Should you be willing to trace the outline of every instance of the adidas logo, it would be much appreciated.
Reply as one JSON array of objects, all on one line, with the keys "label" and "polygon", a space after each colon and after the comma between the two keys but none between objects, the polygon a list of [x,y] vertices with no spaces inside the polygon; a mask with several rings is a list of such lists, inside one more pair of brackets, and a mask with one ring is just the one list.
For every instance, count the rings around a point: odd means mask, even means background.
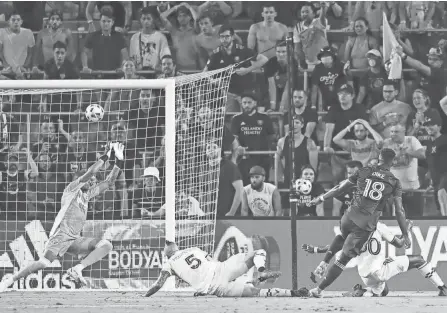
[{"label": "adidas logo", "polygon": [[[7,250],[0,255],[0,281],[4,278],[18,271],[44,255],[45,246],[49,239],[47,234],[41,222],[37,220],[35,220],[25,225],[25,234],[19,236],[8,244],[3,245]],[[75,289],[74,283],[70,281],[67,274],[61,271],[62,266],[59,260],[55,260],[47,269],[34,273],[23,279],[13,284],[13,289],[32,289],[36,290],[49,289]],[[25,238],[27,236],[37,256],[34,258],[33,254]],[[22,229],[18,225],[18,230]],[[58,267],[59,270],[53,270]]]}]

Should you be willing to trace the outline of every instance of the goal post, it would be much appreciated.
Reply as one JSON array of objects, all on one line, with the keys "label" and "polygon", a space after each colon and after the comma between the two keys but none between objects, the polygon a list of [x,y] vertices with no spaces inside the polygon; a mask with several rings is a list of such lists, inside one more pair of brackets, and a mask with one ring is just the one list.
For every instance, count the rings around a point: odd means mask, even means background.
[{"label": "goal post", "polygon": [[[155,282],[162,267],[165,240],[177,242],[181,249],[196,246],[212,254],[215,247],[214,242],[219,174],[220,169],[217,162],[221,155],[226,99],[233,67],[220,70],[176,77],[171,79],[140,80],[64,80],[2,81],[0,85],[0,102],[3,110],[0,114],[0,163],[3,167],[0,185],[0,280],[42,257],[54,219],[60,209],[60,199],[63,189],[91,165],[103,152],[107,141],[125,141],[129,150],[124,169],[109,194],[92,199],[89,204],[87,220],[82,230],[81,236],[112,241],[114,248],[105,259],[83,270],[90,289],[119,290],[142,290]],[[49,267],[16,283],[14,289],[33,290],[76,289],[75,285],[67,280],[66,270],[77,263],[84,256],[71,253],[57,260]],[[104,120],[97,122],[86,122],[84,112],[87,105],[97,103],[106,109]],[[98,181],[105,179],[114,163],[107,163],[97,176]],[[170,281],[167,288],[171,291],[184,290],[184,282]]]}]

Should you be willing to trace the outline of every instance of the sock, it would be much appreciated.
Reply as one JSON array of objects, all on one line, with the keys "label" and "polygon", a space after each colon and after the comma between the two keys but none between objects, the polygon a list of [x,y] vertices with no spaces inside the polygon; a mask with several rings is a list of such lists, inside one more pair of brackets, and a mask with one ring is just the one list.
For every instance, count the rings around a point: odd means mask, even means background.
[{"label": "sock", "polygon": [[39,261],[34,261],[21,270],[12,277],[14,282],[26,277],[31,274],[45,268],[46,266],[43,262]]},{"label": "sock", "polygon": [[259,292],[259,296],[262,297],[290,297],[292,296],[291,291],[292,290],[276,288],[272,288],[270,289],[261,289]]},{"label": "sock", "polygon": [[80,262],[80,269],[82,265],[82,269],[91,265],[102,259],[111,251],[112,247],[111,243],[108,242],[99,246],[98,246]]},{"label": "sock", "polygon": [[327,275],[323,280],[318,287],[319,289],[323,290],[332,284],[340,275],[343,271],[345,267],[345,265],[336,260],[333,265],[329,268]]},{"label": "sock", "polygon": [[333,256],[342,249],[345,239],[341,235],[337,235],[330,246],[328,251],[327,251],[323,261],[326,263],[329,263]]},{"label": "sock", "polygon": [[417,269],[426,277],[424,278],[426,278],[430,280],[435,286],[440,287],[444,286],[444,283],[436,271],[431,264],[432,263],[427,262]]},{"label": "sock", "polygon": [[254,254],[253,262],[255,266],[259,272],[263,272],[265,270],[266,256],[266,252],[264,249],[260,249],[260,250],[255,251],[255,256]]}]

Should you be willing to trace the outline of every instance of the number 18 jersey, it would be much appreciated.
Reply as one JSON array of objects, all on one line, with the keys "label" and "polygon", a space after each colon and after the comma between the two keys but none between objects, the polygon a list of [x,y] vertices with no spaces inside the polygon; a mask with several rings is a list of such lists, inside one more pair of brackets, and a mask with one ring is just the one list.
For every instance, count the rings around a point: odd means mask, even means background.
[{"label": "number 18 jersey", "polygon": [[215,271],[218,263],[217,261],[207,260],[207,253],[200,249],[195,247],[182,250],[177,251],[164,265],[162,271],[168,271],[171,275],[175,275],[177,276],[186,282],[198,292],[206,293],[208,290],[213,280]]},{"label": "number 18 jersey", "polygon": [[400,181],[387,169],[379,165],[363,167],[348,179],[349,181],[357,186],[350,207],[347,212],[348,216],[356,225],[365,230],[370,231],[374,231],[383,210],[391,197],[402,197],[402,189]]}]

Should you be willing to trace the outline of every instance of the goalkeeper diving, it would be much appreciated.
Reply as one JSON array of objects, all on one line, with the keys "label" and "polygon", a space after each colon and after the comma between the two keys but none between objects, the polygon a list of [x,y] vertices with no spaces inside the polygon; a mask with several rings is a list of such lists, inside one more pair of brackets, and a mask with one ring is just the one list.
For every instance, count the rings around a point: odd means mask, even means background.
[{"label": "goalkeeper diving", "polygon": [[266,251],[262,249],[252,252],[247,255],[240,253],[234,255],[224,262],[215,261],[204,251],[196,247],[180,250],[175,243],[167,241],[164,251],[167,260],[164,264],[158,279],[149,289],[145,295],[148,298],[160,290],[168,278],[172,275],[176,276],[186,282],[196,291],[195,295],[214,295],[220,297],[306,297],[310,295],[307,289],[293,290],[275,288],[265,289],[261,289],[254,286],[252,282],[248,282],[238,278],[248,272],[251,267],[255,266],[260,274],[258,281],[262,282],[268,279],[279,277],[281,273],[265,270],[266,255]]},{"label": "goalkeeper diving", "polygon": [[[359,274],[365,286],[358,284],[354,286],[353,291],[345,293],[342,295],[356,297],[368,296],[381,297],[386,296],[389,292],[387,281],[398,274],[406,272],[412,269],[416,269],[434,285],[439,289],[439,296],[447,296],[447,288],[433,266],[420,255],[404,255],[391,258],[385,258],[385,254],[383,240],[396,247],[401,248],[405,246],[405,238],[401,235],[395,235],[384,223],[378,222],[376,229],[361,251],[360,255],[350,261],[346,266],[353,267],[357,266]],[[329,250],[329,246],[323,247],[318,247],[307,244],[303,244],[302,249],[309,253],[325,253]],[[413,225],[413,221],[406,221],[409,234]],[[310,279],[314,280],[313,272]]]},{"label": "goalkeeper diving", "polygon": [[[35,272],[43,269],[51,265],[53,261],[67,253],[79,257],[84,257],[77,265],[69,269],[67,273],[72,280],[83,286],[88,285],[82,274],[83,269],[103,259],[112,249],[112,245],[109,241],[93,238],[82,237],[81,232],[86,221],[89,200],[97,196],[113,186],[118,175],[124,164],[124,146],[120,143],[115,142],[107,145],[106,153],[81,176],[69,184],[64,190],[61,201],[61,209],[56,218],[43,254],[38,261],[32,262],[12,276],[7,276],[0,284],[0,292],[4,292],[7,288],[15,282]],[[107,178],[102,182],[98,183],[96,179],[96,174],[104,165],[107,161],[115,158],[114,166]]]}]

